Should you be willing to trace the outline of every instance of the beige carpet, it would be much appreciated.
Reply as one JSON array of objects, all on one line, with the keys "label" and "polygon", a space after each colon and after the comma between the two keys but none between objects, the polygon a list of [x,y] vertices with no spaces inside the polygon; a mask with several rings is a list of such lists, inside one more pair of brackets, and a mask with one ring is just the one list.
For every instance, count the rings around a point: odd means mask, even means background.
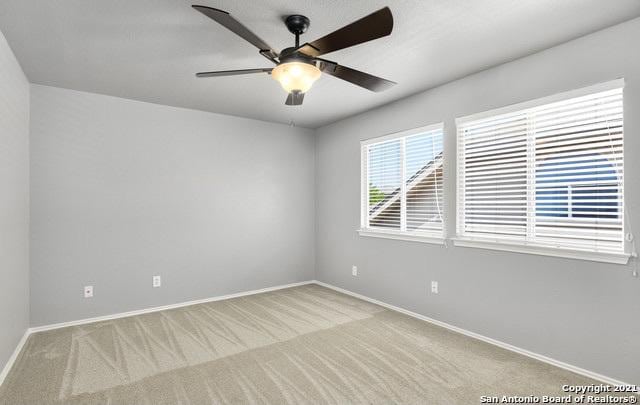
[{"label": "beige carpet", "polygon": [[563,384],[591,384],[597,382],[316,285],[299,287],[115,320],[32,334],[0,390],[0,404],[28,404],[306,404],[479,404],[481,395],[567,395],[560,390]]}]

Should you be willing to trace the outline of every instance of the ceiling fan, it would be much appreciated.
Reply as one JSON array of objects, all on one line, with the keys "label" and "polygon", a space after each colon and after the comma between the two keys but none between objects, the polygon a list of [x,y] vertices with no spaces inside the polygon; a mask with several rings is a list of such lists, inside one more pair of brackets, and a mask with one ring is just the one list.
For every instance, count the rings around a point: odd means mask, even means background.
[{"label": "ceiling fan", "polygon": [[219,71],[197,73],[196,76],[201,78],[260,73],[267,73],[277,80],[288,94],[285,105],[302,105],[305,94],[323,72],[364,88],[376,92],[383,91],[397,83],[362,72],[319,57],[324,54],[346,48],[389,35],[393,27],[393,17],[389,8],[385,7],[312,42],[300,45],[299,37],[310,27],[310,20],[302,15],[291,15],[285,18],[285,24],[289,31],[295,35],[295,46],[286,48],[279,53],[228,13],[224,11],[205,6],[193,5],[192,7],[246,40],[259,49],[259,53],[277,66],[270,68],[265,68]]}]

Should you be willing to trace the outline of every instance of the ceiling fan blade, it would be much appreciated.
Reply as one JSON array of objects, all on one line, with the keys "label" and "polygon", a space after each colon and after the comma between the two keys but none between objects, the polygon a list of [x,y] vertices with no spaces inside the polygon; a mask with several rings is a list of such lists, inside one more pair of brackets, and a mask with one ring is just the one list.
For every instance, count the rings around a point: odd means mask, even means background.
[{"label": "ceiling fan blade", "polygon": [[217,22],[228,29],[252,44],[259,49],[261,54],[271,60],[277,63],[274,59],[278,57],[278,53],[264,41],[228,13],[224,11],[205,6],[197,5],[193,5],[192,7],[206,16]]},{"label": "ceiling fan blade", "polygon": [[234,70],[220,71],[204,72],[196,73],[196,76],[200,78],[211,77],[215,77],[230,76],[247,74],[260,73],[269,73],[274,69],[270,68],[260,68],[256,69],[250,69]]},{"label": "ceiling fan blade", "polygon": [[298,51],[310,56],[315,57],[331,52],[346,48],[389,35],[392,31],[393,27],[393,17],[389,7],[385,7],[367,16],[310,43],[307,43],[298,48]]},{"label": "ceiling fan blade", "polygon": [[285,102],[286,105],[302,105],[305,93],[302,93],[298,91],[294,91],[290,93],[289,94]]},{"label": "ceiling fan blade", "polygon": [[375,92],[381,92],[397,84],[397,83],[360,71],[323,59],[315,59],[320,62],[318,67],[322,72]]}]

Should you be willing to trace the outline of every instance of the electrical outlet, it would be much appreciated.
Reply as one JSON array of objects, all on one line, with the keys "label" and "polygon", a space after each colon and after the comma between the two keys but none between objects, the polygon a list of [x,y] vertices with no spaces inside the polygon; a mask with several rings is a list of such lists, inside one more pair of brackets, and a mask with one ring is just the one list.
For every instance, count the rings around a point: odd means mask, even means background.
[{"label": "electrical outlet", "polygon": [[353,265],[355,266],[352,266],[352,276],[357,276],[358,274],[358,270],[357,266]]},{"label": "electrical outlet", "polygon": [[93,286],[85,286],[84,289],[84,298],[92,298],[93,296]]},{"label": "electrical outlet", "polygon": [[431,292],[435,294],[438,294],[438,282],[436,281],[431,281]]},{"label": "electrical outlet", "polygon": [[161,287],[161,276],[159,275],[155,275],[157,276],[153,276],[152,280],[152,284],[153,288],[157,288]]}]

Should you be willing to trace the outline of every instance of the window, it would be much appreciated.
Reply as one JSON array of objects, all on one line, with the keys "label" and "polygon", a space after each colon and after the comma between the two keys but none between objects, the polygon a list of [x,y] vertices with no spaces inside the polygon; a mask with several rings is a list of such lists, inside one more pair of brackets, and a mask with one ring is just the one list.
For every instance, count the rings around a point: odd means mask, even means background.
[{"label": "window", "polygon": [[482,241],[500,244],[513,244],[547,249],[597,253],[603,256],[624,254],[623,163],[623,81],[616,81],[568,95],[555,96],[553,102],[547,99],[522,106],[458,120],[458,238],[462,241]]},{"label": "window", "polygon": [[361,235],[372,236],[395,236],[402,239],[429,241],[430,238],[442,239],[443,235],[443,165],[443,124],[421,128],[362,142],[362,208]]}]

